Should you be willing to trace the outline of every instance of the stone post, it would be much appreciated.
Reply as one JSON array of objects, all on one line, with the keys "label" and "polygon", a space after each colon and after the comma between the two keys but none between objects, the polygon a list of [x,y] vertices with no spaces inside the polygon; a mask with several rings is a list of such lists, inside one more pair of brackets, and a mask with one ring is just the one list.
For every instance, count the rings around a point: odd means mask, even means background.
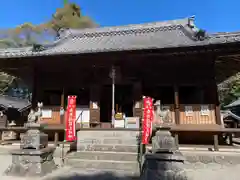
[{"label": "stone post", "polygon": [[170,128],[157,128],[157,131],[155,135],[152,139],[152,149],[150,153],[145,154],[143,167],[142,169],[141,176],[141,180],[147,180],[151,179],[158,180],[188,180],[186,173],[183,168],[184,158],[182,154],[178,151],[173,137],[172,137],[170,132]]}]

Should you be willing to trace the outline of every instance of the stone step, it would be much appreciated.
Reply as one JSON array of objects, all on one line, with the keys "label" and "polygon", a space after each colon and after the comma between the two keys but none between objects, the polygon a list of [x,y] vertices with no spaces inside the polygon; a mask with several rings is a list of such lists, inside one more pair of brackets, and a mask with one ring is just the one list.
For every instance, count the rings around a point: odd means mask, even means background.
[{"label": "stone step", "polygon": [[96,178],[99,180],[108,180],[112,179],[116,180],[128,180],[139,179],[140,174],[139,172],[135,172],[124,170],[101,169],[90,169],[80,168],[76,168],[69,166],[65,166],[63,167],[58,169],[52,173],[50,174],[45,178],[42,179],[48,180],[52,179],[53,180],[75,180],[79,179],[82,180],[82,179],[86,180],[90,180]]},{"label": "stone step", "polygon": [[138,162],[126,161],[120,161],[102,160],[95,160],[77,159],[65,159],[65,165],[70,166],[74,168],[87,169],[108,170],[119,170],[126,171],[139,172],[139,164]]},{"label": "stone step", "polygon": [[[87,175],[91,175],[95,174],[100,175],[106,174],[106,175],[114,175],[114,177],[128,177],[139,178],[140,175],[139,170],[136,172],[125,170],[106,169],[92,169],[86,168],[88,169],[84,168],[85,169],[81,168],[77,168],[71,167],[71,170],[67,173],[71,173],[71,172],[75,174]],[[106,176],[105,180],[106,179],[109,179],[108,176]]]},{"label": "stone step", "polygon": [[138,148],[139,149],[137,145],[129,145],[113,144],[90,144],[92,145],[88,144],[78,144],[77,147],[77,151],[104,151],[121,152],[138,152]]},{"label": "stone step", "polygon": [[70,159],[79,159],[96,160],[105,160],[122,161],[137,161],[138,159],[138,153],[120,152],[112,152],[94,151],[82,151],[80,152],[74,152],[67,155],[67,158]]},{"label": "stone step", "polygon": [[138,137],[139,133],[139,131],[135,130],[134,131],[128,130],[116,130],[112,129],[114,130],[81,130],[77,132],[77,137],[80,138],[87,137],[87,138],[91,137],[96,138],[96,137],[109,138],[109,137],[120,138],[134,139],[134,138]]},{"label": "stone step", "polygon": [[137,145],[138,143],[138,141],[136,137],[132,138],[120,137],[100,137],[102,136],[98,137],[94,137],[88,136],[90,137],[86,137],[82,136],[84,137],[78,137],[77,143],[80,144],[116,144],[133,145]]}]

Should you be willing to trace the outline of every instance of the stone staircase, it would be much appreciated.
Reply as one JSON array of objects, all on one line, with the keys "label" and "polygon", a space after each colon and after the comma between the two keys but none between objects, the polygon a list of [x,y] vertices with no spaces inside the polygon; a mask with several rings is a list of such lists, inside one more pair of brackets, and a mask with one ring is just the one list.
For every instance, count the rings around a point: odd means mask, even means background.
[{"label": "stone staircase", "polygon": [[110,130],[82,130],[77,133],[77,152],[70,153],[66,158],[65,163],[70,166],[81,169],[82,170],[98,172],[109,172],[120,173],[126,175],[139,175],[138,148],[138,140],[139,131],[133,130],[121,130],[114,129]]}]

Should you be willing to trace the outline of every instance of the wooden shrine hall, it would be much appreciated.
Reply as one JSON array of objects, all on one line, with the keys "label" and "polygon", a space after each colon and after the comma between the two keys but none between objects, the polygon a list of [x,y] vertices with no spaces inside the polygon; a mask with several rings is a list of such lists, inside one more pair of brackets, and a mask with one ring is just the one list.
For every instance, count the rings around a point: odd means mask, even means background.
[{"label": "wooden shrine hall", "polygon": [[103,27],[90,29],[76,30],[70,29],[61,31],[59,39],[50,44],[23,48],[5,49],[0,51],[0,66],[7,72],[20,77],[32,87],[32,105],[35,106],[38,101],[42,101],[44,105],[42,121],[49,125],[62,125],[65,119],[60,117],[60,108],[66,108],[67,95],[77,95],[77,122],[82,128],[97,127],[107,128],[111,127],[111,120],[114,112],[115,123],[123,119],[128,119],[128,125],[119,122],[115,127],[138,127],[137,123],[142,115],[142,95],[149,96],[160,101],[160,110],[169,112],[168,124],[190,127],[195,126],[208,127],[222,124],[220,112],[217,88],[217,84],[240,71],[240,33],[223,33],[209,34],[195,26],[193,17],[190,18],[161,22],[113,27]]}]

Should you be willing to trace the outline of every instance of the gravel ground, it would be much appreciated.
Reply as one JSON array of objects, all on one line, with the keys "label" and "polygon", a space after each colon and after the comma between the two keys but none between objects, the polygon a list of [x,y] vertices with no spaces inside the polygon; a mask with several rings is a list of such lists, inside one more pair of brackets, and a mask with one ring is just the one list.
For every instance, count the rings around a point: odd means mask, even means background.
[{"label": "gravel ground", "polygon": [[[239,165],[222,165],[214,163],[204,164],[200,163],[190,164],[186,163],[184,166],[187,173],[190,179],[191,180],[205,180],[203,179],[212,180],[239,180],[240,178],[240,162]],[[0,152],[0,179],[3,180],[35,180],[39,179],[44,180],[78,180],[76,179],[85,180],[97,179],[99,180],[104,179],[108,180],[113,179],[117,179],[112,175],[100,175],[98,174],[94,175],[91,171],[91,177],[82,174],[86,174],[86,172],[82,172],[78,170],[70,168],[71,167],[62,167],[55,171],[51,174],[46,177],[40,178],[27,178],[9,177],[1,175],[3,174],[3,173],[11,163],[11,156],[9,155],[1,154]],[[55,159],[56,164],[60,164],[61,162],[59,158]],[[126,178],[118,178],[123,180]]]}]

